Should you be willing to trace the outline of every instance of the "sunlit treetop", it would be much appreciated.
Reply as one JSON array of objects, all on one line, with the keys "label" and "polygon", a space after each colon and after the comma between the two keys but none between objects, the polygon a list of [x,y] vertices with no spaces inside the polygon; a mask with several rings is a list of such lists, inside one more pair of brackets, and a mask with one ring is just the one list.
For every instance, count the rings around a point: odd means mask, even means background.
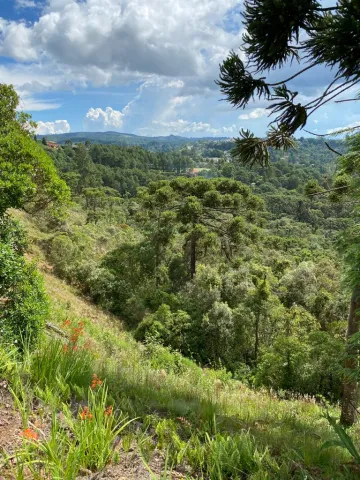
[{"label": "sunlit treetop", "polygon": [[[264,166],[269,164],[268,147],[287,149],[294,145],[293,134],[306,126],[309,117],[322,106],[356,85],[360,80],[360,0],[339,0],[331,7],[324,8],[318,0],[245,0],[244,5],[243,21],[246,31],[243,36],[242,55],[232,51],[227,58],[220,66],[220,76],[217,83],[228,101],[236,108],[245,108],[249,102],[256,99],[269,102],[269,115],[275,115],[265,139],[256,138],[250,131],[242,130],[233,150],[234,157],[243,163],[251,166],[257,164]],[[318,65],[323,65],[332,69],[333,79],[318,97],[305,104],[297,101],[298,92],[289,90],[289,82]],[[267,82],[267,77],[272,69],[281,69],[290,62],[297,62],[300,70],[290,77],[275,83]]]},{"label": "sunlit treetop", "polygon": [[31,212],[35,212],[50,207],[54,208],[54,213],[67,205],[70,200],[70,192],[65,182],[59,178],[57,171],[51,159],[45,152],[32,138],[31,130],[35,125],[29,115],[17,112],[19,100],[14,88],[8,85],[0,84],[0,218],[8,208],[16,208]]}]

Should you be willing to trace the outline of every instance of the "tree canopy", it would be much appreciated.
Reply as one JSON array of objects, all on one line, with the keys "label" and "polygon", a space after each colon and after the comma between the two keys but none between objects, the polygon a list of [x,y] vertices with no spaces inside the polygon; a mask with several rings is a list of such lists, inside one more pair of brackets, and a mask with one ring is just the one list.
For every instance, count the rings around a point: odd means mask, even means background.
[{"label": "tree canopy", "polygon": [[[359,43],[360,31],[360,6],[358,0],[338,0],[334,6],[324,8],[318,0],[245,0],[244,5],[243,22],[246,32],[243,36],[242,55],[245,55],[245,60],[240,59],[241,55],[233,51],[220,66],[220,77],[217,83],[228,101],[236,108],[244,108],[255,98],[267,102],[269,113],[275,115],[265,139],[257,138],[248,130],[241,130],[232,155],[245,164],[253,165],[257,163],[264,166],[269,164],[270,158],[268,147],[288,149],[294,145],[293,135],[296,131],[305,127],[310,116],[322,106],[353,87],[360,82],[360,47]],[[332,69],[333,79],[319,96],[304,104],[298,101],[298,92],[291,90],[291,81],[320,64]],[[269,78],[272,69],[281,69],[293,62],[299,63],[299,71],[286,79],[272,83]]]},{"label": "tree canopy", "polygon": [[17,108],[19,101],[17,94],[11,86],[0,84],[0,116],[1,120],[0,127],[0,215],[3,215],[8,208],[18,208],[34,212],[50,206],[56,208],[69,202],[70,196],[70,191],[65,182],[59,178],[57,171],[51,159],[44,151],[31,137],[32,123],[27,115],[17,113]]}]

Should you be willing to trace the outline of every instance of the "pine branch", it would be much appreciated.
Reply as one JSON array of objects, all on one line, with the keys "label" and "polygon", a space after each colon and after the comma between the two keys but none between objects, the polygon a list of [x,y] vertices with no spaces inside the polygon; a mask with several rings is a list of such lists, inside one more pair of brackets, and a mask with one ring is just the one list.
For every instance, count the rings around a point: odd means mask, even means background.
[{"label": "pine branch", "polygon": [[277,86],[282,85],[292,80],[308,70],[309,70],[315,66],[316,66],[318,62],[313,62],[312,64],[304,68],[295,74],[288,78],[282,81],[275,83],[269,83],[266,85],[271,86]]},{"label": "pine branch", "polygon": [[338,156],[342,156],[344,155],[334,149],[326,142],[325,143],[325,144],[329,150],[338,155]]}]

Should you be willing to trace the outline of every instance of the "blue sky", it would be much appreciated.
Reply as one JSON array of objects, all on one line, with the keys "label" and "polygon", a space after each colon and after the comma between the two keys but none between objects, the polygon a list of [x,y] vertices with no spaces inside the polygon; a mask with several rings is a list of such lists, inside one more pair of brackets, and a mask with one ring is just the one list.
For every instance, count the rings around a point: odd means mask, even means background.
[{"label": "blue sky", "polygon": [[[119,131],[151,136],[174,134],[186,136],[235,136],[240,128],[249,128],[258,135],[264,135],[269,121],[264,103],[251,104],[245,111],[233,109],[228,103],[223,101],[214,82],[218,75],[218,66],[230,50],[239,48],[242,33],[241,14],[242,2],[237,0],[7,0],[0,0],[0,81],[14,84],[21,98],[21,108],[30,112],[38,123],[39,134],[59,133],[71,131]],[[360,123],[360,110],[356,103],[346,103],[339,105],[329,104],[310,118],[307,128],[322,134],[332,129]],[[314,71],[298,80],[293,85],[301,97],[312,98],[324,89],[332,73],[320,66]],[[299,66],[288,67],[285,75],[294,73]],[[323,1],[324,6],[331,5],[330,0]]]}]

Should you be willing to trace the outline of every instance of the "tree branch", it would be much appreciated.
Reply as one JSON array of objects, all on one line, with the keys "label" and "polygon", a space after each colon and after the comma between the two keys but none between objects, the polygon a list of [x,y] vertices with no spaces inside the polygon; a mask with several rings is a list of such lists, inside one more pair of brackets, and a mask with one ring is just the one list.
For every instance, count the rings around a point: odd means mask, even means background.
[{"label": "tree branch", "polygon": [[330,88],[343,76],[335,76],[334,80],[332,81],[324,91],[322,95],[311,101],[307,104],[306,103],[305,107],[308,107],[313,104],[316,104],[328,95],[340,88],[346,84],[346,81],[335,89],[330,92],[329,93]]},{"label": "tree branch", "polygon": [[326,142],[325,143],[325,144],[329,150],[336,154],[340,156],[342,156],[344,155],[334,149]]},{"label": "tree branch", "polygon": [[313,63],[306,67],[301,70],[295,74],[288,78],[282,81],[275,83],[269,83],[266,85],[271,86],[276,86],[281,85],[290,81],[303,73],[308,70],[312,68],[317,65],[318,62],[313,62]]},{"label": "tree branch", "polygon": [[333,191],[341,190],[346,189],[349,187],[347,186],[340,186],[342,187],[338,187],[331,189],[325,190],[323,191],[310,194],[308,194],[308,196],[312,196],[323,195]]},{"label": "tree branch", "polygon": [[330,11],[337,10],[340,8],[337,6],[333,6],[335,7],[322,7],[314,9],[317,11],[325,12]]},{"label": "tree branch", "polygon": [[[353,86],[357,83],[359,83],[360,79],[357,80],[353,81],[352,82],[352,83],[333,95],[322,102],[316,105],[311,111],[308,115],[308,117],[312,114],[319,108],[334,98],[347,90]],[[336,89],[337,91],[338,89],[338,88]],[[334,92],[335,90],[335,89],[333,90]],[[343,86],[345,85],[344,83]]]},{"label": "tree branch", "polygon": [[342,103],[352,101],[359,101],[360,99],[360,98],[353,98],[351,99],[347,99],[335,101],[335,103]]}]

